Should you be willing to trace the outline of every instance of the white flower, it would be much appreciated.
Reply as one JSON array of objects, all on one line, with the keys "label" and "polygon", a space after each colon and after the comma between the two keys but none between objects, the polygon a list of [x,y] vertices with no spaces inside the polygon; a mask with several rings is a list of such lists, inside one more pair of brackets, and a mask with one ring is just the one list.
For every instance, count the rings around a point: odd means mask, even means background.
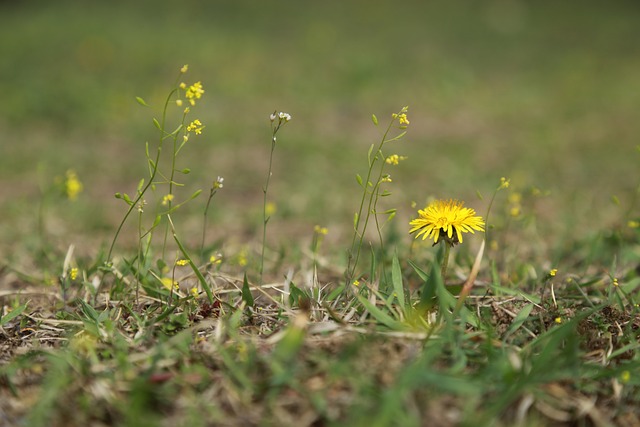
[{"label": "white flower", "polygon": [[291,118],[290,114],[284,112],[280,112],[278,116],[280,120],[283,120],[287,122],[291,120]]},{"label": "white flower", "polygon": [[276,113],[275,112],[271,114],[270,117],[270,121],[273,122],[274,122],[277,117]]}]

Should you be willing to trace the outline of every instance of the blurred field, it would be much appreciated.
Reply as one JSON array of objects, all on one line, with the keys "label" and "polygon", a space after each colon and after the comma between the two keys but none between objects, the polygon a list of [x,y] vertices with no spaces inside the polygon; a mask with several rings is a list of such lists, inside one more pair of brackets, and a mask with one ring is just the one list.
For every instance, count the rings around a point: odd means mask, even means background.
[{"label": "blurred field", "polygon": [[[407,138],[396,148],[410,159],[394,172],[394,197],[388,204],[402,209],[402,222],[411,214],[410,201],[422,204],[429,196],[462,198],[482,211],[488,202],[475,200],[476,190],[487,196],[505,175],[519,188],[536,187],[550,194],[541,206],[548,231],[583,232],[611,223],[628,205],[637,182],[640,88],[640,9],[635,2],[560,4],[556,2],[407,2],[372,6],[369,2],[195,2],[84,2],[4,1],[0,6],[0,124],[1,238],[5,250],[33,234],[40,187],[73,167],[86,186],[79,203],[50,206],[52,234],[94,237],[98,242],[110,235],[124,208],[112,196],[117,191],[132,191],[144,172],[144,142],[155,138],[151,112],[134,102],[139,95],[158,108],[180,65],[190,64],[189,80],[204,82],[206,94],[196,113],[207,126],[205,136],[187,150],[181,166],[192,168],[188,186],[206,189],[217,175],[225,176],[225,189],[216,197],[216,220],[242,232],[260,205],[269,139],[268,114],[277,108],[295,117],[278,143],[272,193],[283,219],[302,228],[322,223],[338,233],[349,226],[358,191],[353,175],[366,167],[366,149],[380,137],[370,120],[372,112],[382,119],[406,104],[410,107],[411,126]],[[624,206],[616,207],[609,201],[616,194]]]}]

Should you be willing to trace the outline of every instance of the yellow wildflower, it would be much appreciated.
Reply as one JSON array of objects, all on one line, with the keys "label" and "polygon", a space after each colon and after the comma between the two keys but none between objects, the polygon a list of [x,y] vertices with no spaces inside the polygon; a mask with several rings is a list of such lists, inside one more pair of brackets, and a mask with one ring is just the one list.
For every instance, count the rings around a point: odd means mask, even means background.
[{"label": "yellow wildflower", "polygon": [[463,242],[462,233],[469,232],[473,234],[474,230],[484,231],[485,222],[480,216],[476,216],[475,210],[463,207],[464,203],[451,199],[449,200],[436,200],[424,209],[418,211],[419,218],[410,221],[410,233],[418,231],[416,238],[422,236],[423,240],[429,238],[434,240],[434,245],[443,239],[452,245]]},{"label": "yellow wildflower", "polygon": [[179,288],[178,282],[168,277],[163,277],[161,280],[163,287],[164,287],[168,290],[173,290],[171,289],[178,290]]},{"label": "yellow wildflower", "polygon": [[184,74],[185,73],[188,71],[188,64],[185,64],[182,68],[181,66],[180,72]]},{"label": "yellow wildflower", "polygon": [[555,323],[559,324],[562,323],[562,319],[561,317],[557,317],[554,319]]},{"label": "yellow wildflower", "polygon": [[179,266],[184,266],[188,265],[189,261],[185,259],[180,259],[176,261],[176,265]]},{"label": "yellow wildflower", "polygon": [[626,370],[622,372],[620,377],[620,381],[624,384],[629,382],[631,378],[631,375],[629,371],[627,370]]},{"label": "yellow wildflower", "polygon": [[501,183],[500,184],[499,189],[505,189],[509,187],[510,183],[510,179],[503,177],[500,178]]},{"label": "yellow wildflower", "polygon": [[326,235],[328,234],[328,230],[326,227],[322,227],[318,225],[317,224],[314,228],[314,232],[319,235]]},{"label": "yellow wildflower", "polygon": [[211,255],[210,260],[209,260],[211,264],[220,264],[222,261],[222,255],[220,254],[213,254],[215,255]]},{"label": "yellow wildflower", "polygon": [[75,281],[78,275],[79,270],[77,270],[79,269],[75,267],[71,269],[69,273],[70,279],[73,281]]},{"label": "yellow wildflower", "polygon": [[392,154],[385,159],[386,164],[397,165],[399,164],[399,161],[405,160],[408,158],[404,156],[400,156],[396,154]]},{"label": "yellow wildflower", "polygon": [[83,189],[83,185],[79,180],[76,173],[72,170],[68,170],[66,173],[66,179],[64,183],[65,192],[69,200],[73,201],[77,199],[78,195]]},{"label": "yellow wildflower", "polygon": [[201,98],[203,93],[205,92],[201,83],[202,82],[196,82],[187,88],[185,92],[185,96],[189,101],[192,106],[195,105],[195,100]]},{"label": "yellow wildflower", "polygon": [[192,287],[190,290],[190,294],[195,298],[197,298],[199,294],[198,289],[197,287]]},{"label": "yellow wildflower", "polygon": [[164,206],[168,205],[174,198],[174,195],[172,194],[168,194],[163,197],[161,204]]},{"label": "yellow wildflower", "polygon": [[187,126],[187,131],[190,132],[195,132],[196,136],[201,134],[204,127],[200,121],[200,120],[197,119],[193,121]]},{"label": "yellow wildflower", "polygon": [[549,270],[549,276],[551,277],[555,277],[557,273],[558,270],[556,268]]}]

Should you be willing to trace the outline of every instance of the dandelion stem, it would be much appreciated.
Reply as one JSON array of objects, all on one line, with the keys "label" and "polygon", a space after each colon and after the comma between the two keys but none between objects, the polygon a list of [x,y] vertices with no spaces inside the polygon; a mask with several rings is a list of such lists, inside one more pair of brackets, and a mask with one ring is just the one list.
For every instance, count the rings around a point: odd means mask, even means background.
[{"label": "dandelion stem", "polygon": [[450,253],[451,244],[447,241],[446,240],[442,240],[443,244],[445,245],[441,268],[441,276],[442,280],[446,285],[446,277],[448,266],[448,264]]}]

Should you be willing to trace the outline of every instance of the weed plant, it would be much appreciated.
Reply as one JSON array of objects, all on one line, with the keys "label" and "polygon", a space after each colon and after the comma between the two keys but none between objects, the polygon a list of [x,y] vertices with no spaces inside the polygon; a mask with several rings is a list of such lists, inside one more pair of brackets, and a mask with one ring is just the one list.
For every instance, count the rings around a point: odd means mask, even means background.
[{"label": "weed plant", "polygon": [[[270,164],[263,192],[261,245],[247,244],[223,258],[207,238],[212,199],[223,186],[223,177],[214,178],[206,201],[181,191],[191,169],[182,166],[180,154],[204,137],[202,121],[191,118],[192,109],[205,98],[202,83],[184,83],[188,68],[184,65],[153,123],[158,134],[154,145],[147,142],[144,157],[149,175],[140,180],[133,195],[118,193],[126,208],[107,250],[91,261],[77,256],[73,246],[63,256],[42,245],[48,259],[60,261],[54,289],[32,278],[31,292],[3,291],[0,318],[0,420],[6,425],[359,425],[382,426],[640,425],[640,343],[637,260],[638,224],[632,210],[624,214],[627,227],[616,232],[617,242],[601,241],[600,256],[610,255],[610,265],[581,268],[582,254],[518,259],[515,248],[520,238],[535,246],[534,206],[541,192],[514,188],[508,178],[501,178],[484,215],[443,193],[418,210],[414,220],[396,226],[417,236],[391,243],[384,226],[395,223],[397,210],[380,208],[392,179],[387,170],[406,158],[387,149],[404,138],[409,123],[407,106],[392,114],[379,142],[368,150],[366,175],[355,175],[362,194],[356,207],[347,259],[341,264],[343,249],[323,246],[327,228],[315,226],[307,263],[301,262],[282,277],[274,275],[276,261],[267,257],[267,225],[271,217],[268,196],[277,133],[292,117],[284,112],[272,113]],[[184,237],[179,232],[181,207],[202,202],[203,233]],[[62,186],[69,200],[83,189],[77,174],[68,172]],[[134,233],[138,242],[136,253],[119,252],[117,242],[122,233]],[[244,248],[260,253],[258,267],[246,260],[253,255]],[[320,261],[324,252],[339,268]],[[362,260],[367,249],[371,254],[367,265]]]}]

